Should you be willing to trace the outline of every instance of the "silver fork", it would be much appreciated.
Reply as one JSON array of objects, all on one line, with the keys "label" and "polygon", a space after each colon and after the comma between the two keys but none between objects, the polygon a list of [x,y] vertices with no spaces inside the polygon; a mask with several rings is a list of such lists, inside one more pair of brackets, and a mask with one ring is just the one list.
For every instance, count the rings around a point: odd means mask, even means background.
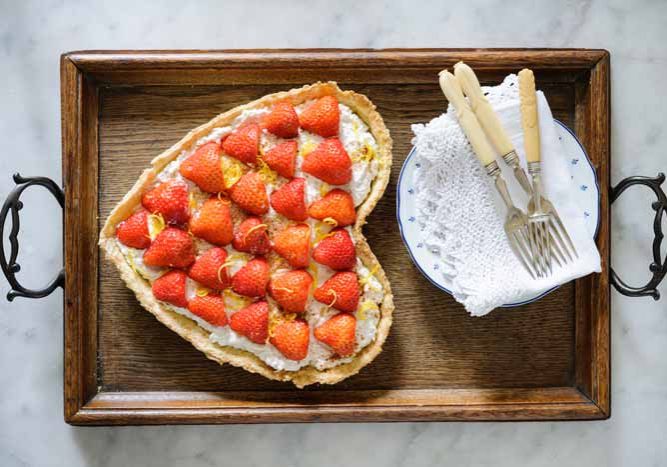
[{"label": "silver fork", "polygon": [[539,276],[547,276],[552,273],[552,257],[560,264],[573,260],[573,255],[578,257],[576,249],[552,203],[544,197],[542,188],[540,162],[540,141],[534,76],[532,70],[524,69],[519,72],[520,105],[528,170],[532,179],[532,195],[528,204],[529,236],[531,251],[535,260],[534,266]]},{"label": "silver fork", "polygon": [[518,259],[531,276],[535,279],[536,273],[531,266],[535,263],[531,253],[529,238],[527,215],[517,208],[512,201],[505,181],[497,164],[495,151],[487,139],[478,120],[465,98],[460,85],[455,76],[446,70],[442,70],[439,75],[439,81],[443,92],[449,101],[455,108],[458,120],[478,159],[485,168],[488,174],[494,179],[495,185],[507,208],[507,212],[504,227],[510,246]]}]

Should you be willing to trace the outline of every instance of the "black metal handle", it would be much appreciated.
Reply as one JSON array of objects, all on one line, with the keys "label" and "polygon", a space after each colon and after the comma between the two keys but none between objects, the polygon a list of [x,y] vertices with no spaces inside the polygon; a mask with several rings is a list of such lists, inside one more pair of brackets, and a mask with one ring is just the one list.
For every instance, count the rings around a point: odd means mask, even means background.
[{"label": "black metal handle", "polygon": [[13,180],[17,185],[8,196],[4,203],[0,212],[0,239],[4,239],[4,231],[7,215],[11,210],[12,218],[12,227],[8,237],[11,249],[8,263],[4,249],[4,243],[0,243],[0,266],[12,288],[7,295],[7,299],[11,301],[18,296],[29,298],[41,298],[50,294],[58,287],[64,287],[65,272],[62,268],[53,280],[45,287],[35,291],[24,287],[17,280],[16,275],[20,270],[20,266],[16,261],[19,250],[18,234],[20,227],[19,211],[24,207],[20,197],[24,190],[33,185],[44,186],[56,199],[62,208],[64,204],[64,193],[57,183],[47,177],[32,177],[24,178],[18,173],[13,175]]},{"label": "black metal handle", "polygon": [[660,254],[661,243],[664,236],[662,229],[662,216],[667,210],[667,197],[661,186],[665,179],[665,175],[660,172],[656,178],[639,176],[629,177],[624,179],[611,189],[611,204],[628,188],[634,185],[643,185],[649,187],[656,195],[657,201],[653,202],[651,206],[656,212],[653,225],[654,237],[652,248],[653,256],[653,261],[648,268],[652,273],[652,278],[647,284],[641,287],[635,287],[627,285],[616,273],[612,268],[611,271],[611,282],[618,292],[624,295],[632,297],[645,296],[651,296],[656,300],[660,299],[660,294],[657,288],[667,274],[667,258],[661,261]]}]

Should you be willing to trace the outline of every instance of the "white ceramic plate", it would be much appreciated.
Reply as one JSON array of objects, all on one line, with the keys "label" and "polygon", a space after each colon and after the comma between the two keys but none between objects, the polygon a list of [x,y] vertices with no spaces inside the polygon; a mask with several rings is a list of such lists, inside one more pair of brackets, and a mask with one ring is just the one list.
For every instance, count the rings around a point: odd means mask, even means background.
[{"label": "white ceramic plate", "polygon": [[[420,169],[420,164],[414,160],[414,147],[404,162],[399,178],[397,189],[397,216],[401,236],[414,263],[423,275],[438,288],[450,294],[451,283],[444,275],[439,273],[439,263],[438,256],[429,251],[424,245],[419,227],[416,221],[416,213],[414,193],[414,189],[411,185],[415,175]],[[569,166],[571,179],[575,181],[578,198],[577,203],[581,208],[581,215],[591,236],[596,238],[599,222],[600,196],[595,170],[583,147],[572,132],[560,121],[555,120],[557,133],[563,145],[564,150],[570,160]],[[527,297],[523,301],[502,305],[506,307],[517,306],[536,301],[557,288],[557,287],[533,296]]]}]

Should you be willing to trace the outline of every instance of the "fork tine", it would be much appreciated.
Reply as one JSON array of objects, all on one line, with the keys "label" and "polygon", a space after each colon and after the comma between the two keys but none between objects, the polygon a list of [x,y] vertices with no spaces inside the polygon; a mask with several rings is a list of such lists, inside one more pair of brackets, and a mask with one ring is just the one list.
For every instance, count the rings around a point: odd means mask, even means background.
[{"label": "fork tine", "polygon": [[517,244],[513,234],[508,234],[508,238],[510,246],[514,253],[517,258],[528,272],[533,279],[537,278],[533,270],[528,263],[519,249],[518,244]]},{"label": "fork tine", "polygon": [[577,258],[579,257],[578,253],[569,235],[556,210],[554,208],[552,212],[551,211],[552,217],[556,222],[561,231],[571,250]]},{"label": "fork tine", "polygon": [[543,246],[543,257],[545,261],[546,266],[548,269],[548,275],[553,274],[552,259],[552,251],[550,247],[548,232],[548,224],[545,222],[541,222],[539,226],[538,226],[541,239]]},{"label": "fork tine", "polygon": [[535,230],[532,224],[529,224],[528,231],[529,242],[532,259],[532,264],[536,271],[538,277],[541,277],[541,273],[538,264],[539,252],[538,254],[535,234]]},{"label": "fork tine", "polygon": [[561,235],[560,231],[554,222],[552,217],[549,222],[550,230],[552,232],[555,243],[557,243],[561,250],[561,251],[565,253],[570,261],[573,261],[574,259],[566,244]]},{"label": "fork tine", "polygon": [[532,262],[532,258],[528,250],[527,240],[527,227],[523,227],[519,232],[513,232],[512,235],[513,241],[509,242],[512,243],[518,248],[522,262],[526,268],[530,271],[532,276],[535,277],[530,269],[528,265]]}]

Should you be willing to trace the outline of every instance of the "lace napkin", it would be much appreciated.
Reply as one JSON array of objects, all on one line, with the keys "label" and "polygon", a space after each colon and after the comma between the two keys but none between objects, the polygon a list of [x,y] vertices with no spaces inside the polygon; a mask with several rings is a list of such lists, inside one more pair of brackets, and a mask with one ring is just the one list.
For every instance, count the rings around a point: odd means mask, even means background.
[{"label": "lace napkin", "polygon": [[[503,229],[506,210],[490,178],[476,158],[471,147],[458,123],[452,105],[446,113],[425,124],[412,125],[416,162],[421,162],[422,168],[413,182],[416,192],[417,221],[420,225],[423,242],[442,260],[439,270],[450,282],[452,295],[474,316],[481,316],[504,304],[516,303],[572,280],[600,270],[600,257],[593,239],[587,231],[573,196],[577,190],[570,178],[567,166],[568,162],[556,134],[555,124],[548,104],[542,92],[537,91],[539,125],[541,138],[542,178],[546,196],[554,204],[576,247],[579,258],[562,268],[555,264],[554,273],[548,278],[534,280],[525,271],[511,250]],[[514,145],[525,169],[525,161],[517,76],[512,73],[499,86],[483,88],[491,105],[498,114]],[[525,210],[529,198],[521,189],[509,168],[501,160],[499,163],[515,204]]]}]

